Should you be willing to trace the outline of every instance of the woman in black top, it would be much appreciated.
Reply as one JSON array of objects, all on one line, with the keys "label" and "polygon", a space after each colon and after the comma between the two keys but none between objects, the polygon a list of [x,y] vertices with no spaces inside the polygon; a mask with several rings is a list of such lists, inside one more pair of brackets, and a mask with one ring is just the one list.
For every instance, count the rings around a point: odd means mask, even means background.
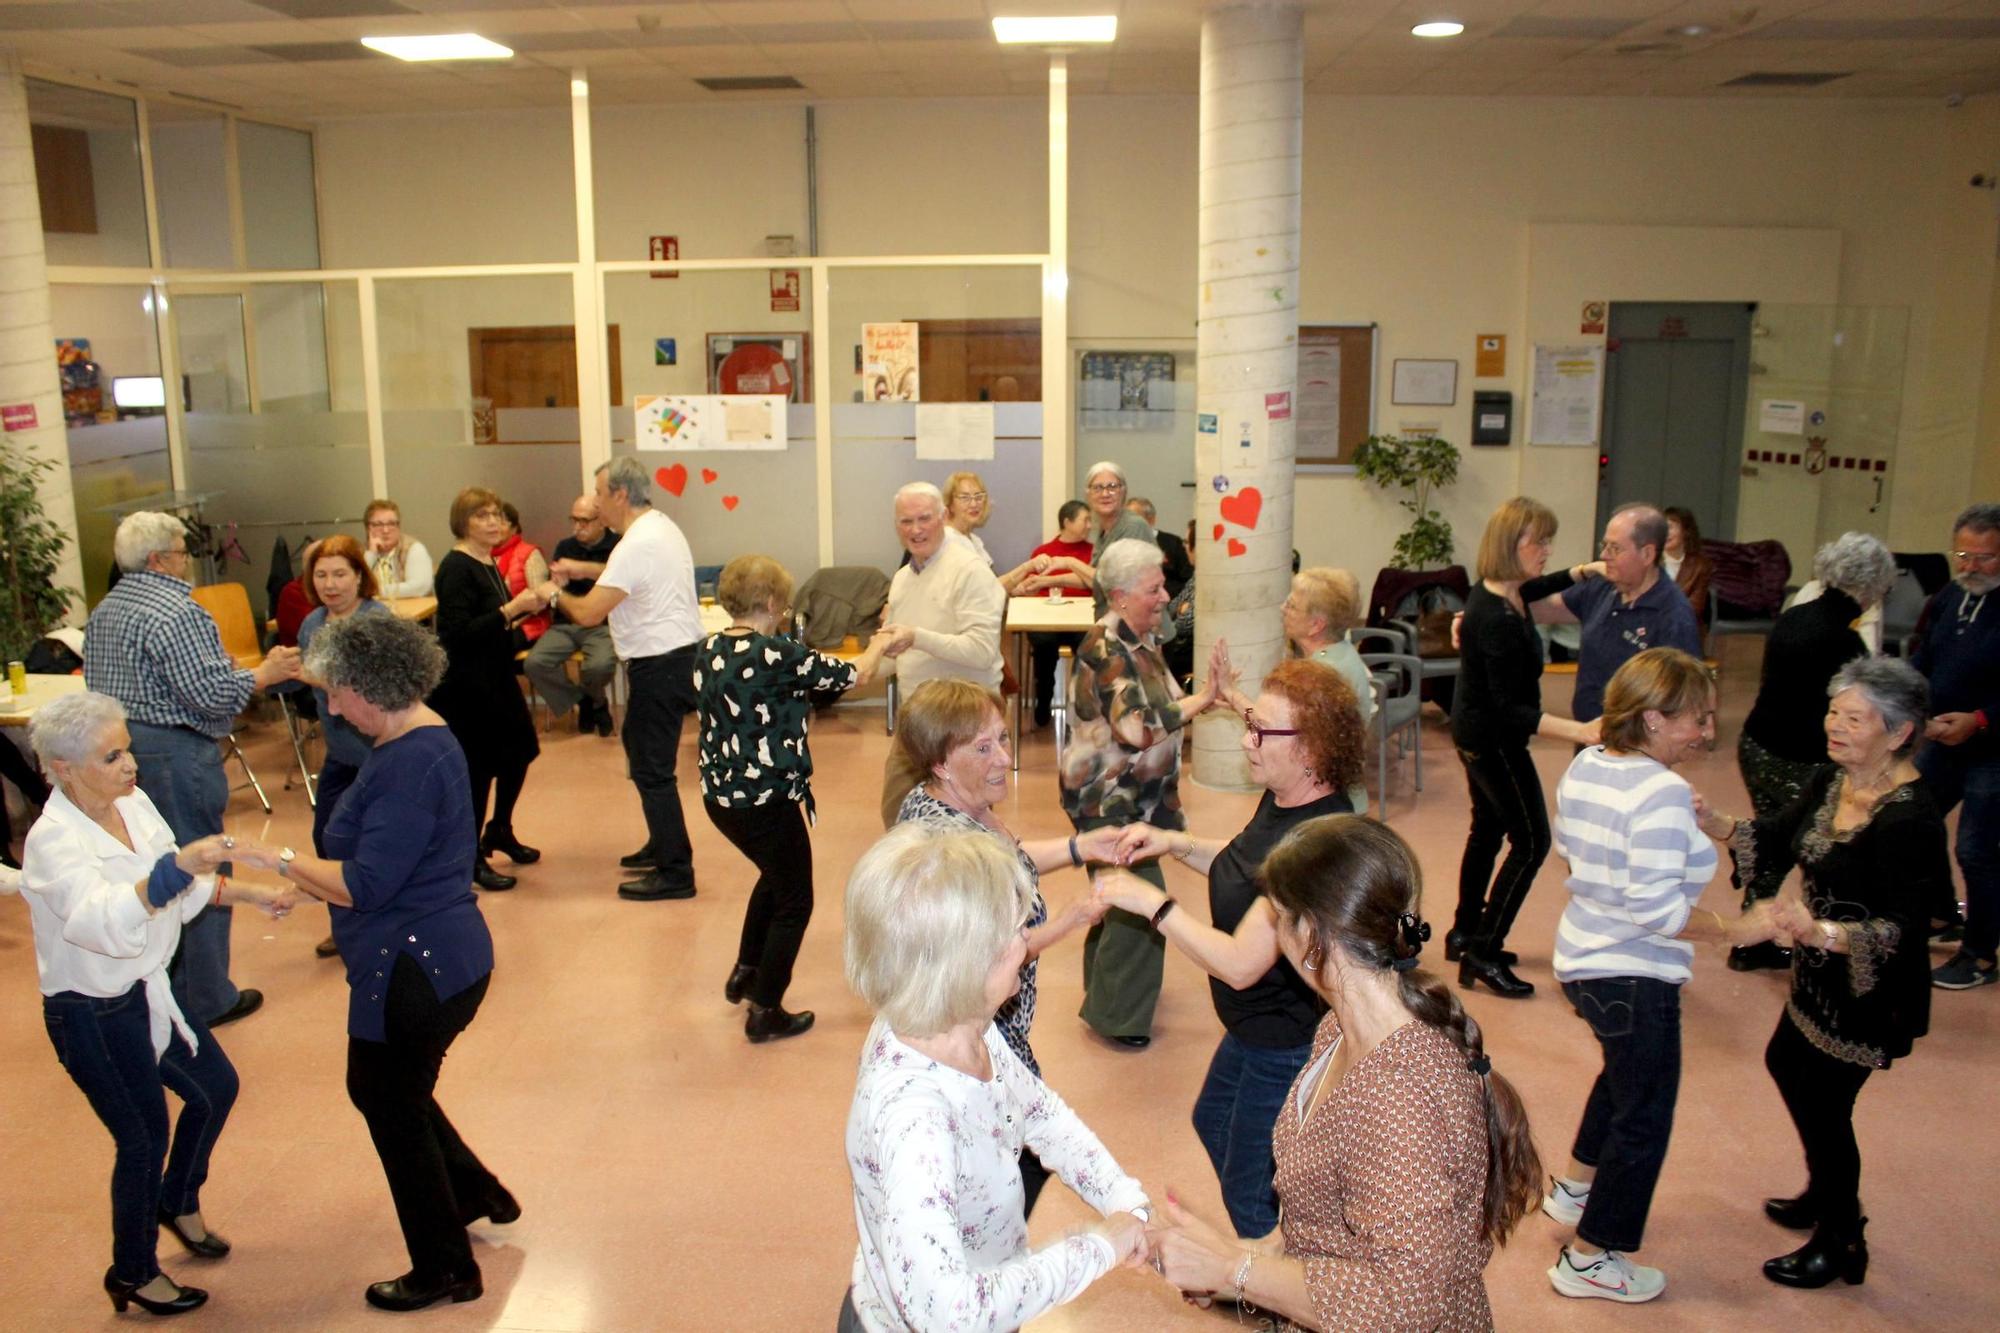
[{"label": "woman in black top", "polygon": [[1141,824],[1126,827],[1119,845],[1124,862],[1170,854],[1209,878],[1211,927],[1178,910],[1166,894],[1135,875],[1109,871],[1098,878],[1098,894],[1104,902],[1153,920],[1156,928],[1211,974],[1212,999],[1226,1030],[1193,1111],[1194,1126],[1217,1172],[1226,1208],[1239,1237],[1260,1239],[1277,1229],[1278,1213],[1271,1134],[1286,1093],[1311,1054],[1313,1036],[1326,1004],[1280,955],[1275,915],[1258,879],[1264,859],[1290,829],[1319,816],[1351,812],[1346,788],[1360,776],[1363,734],[1351,687],[1331,668],[1309,660],[1292,658],[1272,670],[1251,712],[1243,743],[1252,777],[1266,788],[1250,824],[1227,842]]},{"label": "woman in black top", "polygon": [[[483,487],[462,490],[451,506],[450,525],[458,543],[436,566],[437,635],[448,656],[444,677],[427,702],[446,722],[464,750],[471,787],[471,808],[479,849],[473,881],[486,890],[512,889],[517,879],[495,872],[487,858],[492,851],[504,852],[517,866],[539,860],[539,850],[522,845],[513,833],[512,817],[529,765],[540,753],[535,727],[515,673],[516,648],[510,630],[517,621],[547,606],[534,587],[512,597],[491,551],[509,532],[499,496]],[[493,791],[493,815],[486,821],[488,791]]]},{"label": "woman in black top", "polygon": [[[1580,723],[1544,712],[1539,698],[1544,649],[1528,608],[1567,589],[1579,578],[1604,572],[1600,563],[1542,575],[1558,524],[1552,511],[1534,498],[1517,497],[1502,504],[1489,521],[1478,554],[1479,582],[1472,587],[1460,628],[1461,671],[1451,710],[1452,737],[1467,774],[1472,820],[1460,868],[1458,907],[1445,946],[1446,961],[1460,961],[1460,985],[1470,988],[1481,980],[1503,996],[1526,997],[1534,988],[1511,971],[1515,958],[1504,941],[1552,844],[1545,795],[1528,746],[1537,734],[1588,746],[1598,740],[1598,723]],[[1493,869],[1504,837],[1509,851],[1496,876]]]},{"label": "woman in black top", "polygon": [[1843,666],[1833,679],[1823,724],[1830,759],[1783,810],[1751,820],[1729,819],[1696,802],[1704,831],[1729,845],[1741,885],[1769,870],[1781,877],[1796,863],[1803,873],[1803,898],[1781,897],[1774,914],[1794,944],[1791,993],[1766,1052],[1766,1063],[1801,1137],[1810,1180],[1797,1198],[1766,1200],[1765,1212],[1781,1226],[1814,1233],[1805,1247],[1764,1264],[1765,1277],[1784,1285],[1819,1288],[1839,1277],[1851,1285],[1863,1281],[1868,1259],[1859,1200],[1860,1158],[1853,1127],[1854,1101],[1870,1074],[1907,1055],[1929,1026],[1927,910],[1952,879],[1943,819],[1910,758],[1928,719],[1928,684],[1908,662],[1865,657]]},{"label": "woman in black top", "polygon": [[[1739,767],[1757,818],[1773,817],[1799,797],[1813,777],[1829,761],[1824,725],[1826,685],[1841,666],[1869,651],[1853,625],[1859,616],[1883,597],[1898,573],[1893,556],[1877,537],[1852,531],[1818,549],[1813,576],[1823,589],[1817,599],[1796,603],[1780,616],[1766,642],[1758,694],[1737,743]],[[1772,857],[1757,874],[1743,876],[1743,908],[1776,895],[1790,864]],[[1729,967],[1741,971],[1789,966],[1789,952],[1779,944],[1771,943],[1730,950]]]}]

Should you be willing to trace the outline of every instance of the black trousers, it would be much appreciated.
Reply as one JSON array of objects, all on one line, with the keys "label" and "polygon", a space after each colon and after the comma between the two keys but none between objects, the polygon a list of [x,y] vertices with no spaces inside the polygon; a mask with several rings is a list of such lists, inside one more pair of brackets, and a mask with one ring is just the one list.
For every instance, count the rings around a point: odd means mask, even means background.
[{"label": "black trousers", "polygon": [[1807,1195],[1817,1206],[1822,1225],[1849,1228],[1860,1218],[1859,1184],[1861,1163],[1853,1126],[1853,1112],[1858,1093],[1872,1071],[1867,1067],[1835,1059],[1812,1046],[1786,1013],[1782,1015],[1766,1050],[1765,1061],[1801,1139],[1808,1171]]},{"label": "black trousers", "polygon": [[1084,637],[1080,633],[1057,632],[1032,632],[1029,636],[1032,663],[1034,700],[1032,717],[1037,728],[1051,724],[1057,666],[1061,647],[1067,646],[1074,650]]},{"label": "black trousers", "polygon": [[[487,827],[511,836],[513,815],[524,786],[528,763],[512,762],[490,766],[475,760],[467,754],[475,841],[480,839]],[[490,820],[487,814],[489,793],[493,799]]]},{"label": "black trousers", "polygon": [[761,872],[748,901],[739,947],[738,964],[758,969],[748,993],[752,1003],[768,1007],[782,1003],[814,906],[812,847],[803,808],[798,802],[775,799],[763,806],[725,807],[710,801],[703,802],[710,820]]},{"label": "black trousers", "polygon": [[454,1129],[433,1096],[446,1051],[476,1014],[490,983],[490,974],[448,1000],[439,1000],[416,960],[400,953],[388,981],[385,1042],[349,1038],[347,1086],[351,1101],[364,1117],[384,1170],[411,1261],[411,1271],[421,1279],[464,1277],[476,1272],[465,1220],[480,1215],[501,1186]]},{"label": "black trousers", "polygon": [[[1477,953],[1492,953],[1501,949],[1539,869],[1553,845],[1541,781],[1528,746],[1497,746],[1477,752],[1457,751],[1466,770],[1471,801],[1471,822],[1460,870],[1459,897],[1453,927],[1475,943]],[[1508,851],[1496,877],[1493,869],[1504,839]]]},{"label": "black trousers", "polygon": [[666,654],[627,660],[629,703],[621,737],[633,781],[639,793],[648,830],[648,846],[660,877],[673,885],[693,885],[691,846],[676,784],[676,770],[683,720],[697,703],[693,680],[696,644]]}]

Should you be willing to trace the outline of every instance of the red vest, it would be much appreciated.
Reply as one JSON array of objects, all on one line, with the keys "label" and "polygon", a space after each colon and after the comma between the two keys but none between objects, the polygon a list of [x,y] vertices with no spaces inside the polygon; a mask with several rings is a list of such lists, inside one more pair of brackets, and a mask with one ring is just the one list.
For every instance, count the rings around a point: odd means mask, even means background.
[{"label": "red vest", "polygon": [[[529,559],[538,553],[538,549],[517,534],[506,539],[494,548],[492,554],[511,594],[518,595],[527,589]],[[527,641],[532,644],[549,628],[553,618],[551,612],[543,611],[520,621],[517,628],[523,632]]]}]

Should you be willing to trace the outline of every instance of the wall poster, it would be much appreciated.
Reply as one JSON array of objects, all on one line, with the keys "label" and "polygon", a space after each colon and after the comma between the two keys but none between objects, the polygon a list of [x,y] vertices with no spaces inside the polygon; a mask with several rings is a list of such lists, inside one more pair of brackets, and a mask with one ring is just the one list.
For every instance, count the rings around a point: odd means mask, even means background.
[{"label": "wall poster", "polygon": [[862,330],[862,401],[920,401],[919,366],[919,325],[914,322],[864,323]]},{"label": "wall poster", "polygon": [[643,451],[759,450],[781,450],[787,447],[787,400],[779,394],[762,395],[640,395],[635,399],[636,449]]}]

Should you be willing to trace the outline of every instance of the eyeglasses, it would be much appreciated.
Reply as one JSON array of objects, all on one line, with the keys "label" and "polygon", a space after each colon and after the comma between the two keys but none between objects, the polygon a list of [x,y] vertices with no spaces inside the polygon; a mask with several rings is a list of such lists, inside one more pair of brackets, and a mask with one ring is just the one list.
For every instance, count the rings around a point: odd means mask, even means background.
[{"label": "eyeglasses", "polygon": [[583,526],[588,525],[596,521],[596,516],[592,515],[586,516],[580,516],[572,515],[569,521],[575,526]]},{"label": "eyeglasses", "polygon": [[1609,558],[1614,558],[1622,554],[1624,549],[1619,543],[1606,541],[1599,547],[1599,554]]},{"label": "eyeglasses", "polygon": [[1950,553],[1954,560],[1961,563],[1975,564],[1985,567],[2000,566],[2000,552],[1979,552],[1961,550]]},{"label": "eyeglasses", "polygon": [[1090,493],[1097,494],[1109,494],[1124,490],[1124,482],[1111,482],[1109,483],[1090,483],[1087,488]]},{"label": "eyeglasses", "polygon": [[965,502],[985,501],[988,497],[988,493],[984,491],[972,492],[961,491],[955,494],[955,498],[960,501]]},{"label": "eyeglasses", "polygon": [[400,524],[400,519],[390,518],[392,519],[378,519],[370,520],[365,524],[369,530],[398,528]]},{"label": "eyeglasses", "polygon": [[1292,728],[1272,728],[1260,726],[1255,720],[1254,711],[1246,709],[1245,718],[1247,727],[1253,738],[1253,745],[1257,748],[1262,749],[1266,737],[1298,736],[1302,734],[1300,729]]}]

